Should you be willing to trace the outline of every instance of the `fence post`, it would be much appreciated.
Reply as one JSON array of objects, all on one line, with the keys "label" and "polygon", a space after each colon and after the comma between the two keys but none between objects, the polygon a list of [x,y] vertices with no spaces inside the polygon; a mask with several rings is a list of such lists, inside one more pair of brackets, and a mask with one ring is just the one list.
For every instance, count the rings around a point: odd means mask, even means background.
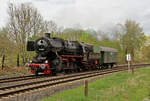
[{"label": "fence post", "polygon": [[129,74],[131,69],[130,62],[131,61],[128,61],[128,72]]},{"label": "fence post", "polygon": [[19,67],[19,53],[17,56],[17,67]]},{"label": "fence post", "polygon": [[5,58],[5,55],[3,55],[2,60],[2,71],[4,67]]},{"label": "fence post", "polygon": [[23,65],[25,64],[25,61],[23,56],[21,56]]},{"label": "fence post", "polygon": [[88,80],[85,80],[85,85],[84,94],[87,98],[88,94]]},{"label": "fence post", "polygon": [[131,67],[132,74],[134,74],[134,66]]}]

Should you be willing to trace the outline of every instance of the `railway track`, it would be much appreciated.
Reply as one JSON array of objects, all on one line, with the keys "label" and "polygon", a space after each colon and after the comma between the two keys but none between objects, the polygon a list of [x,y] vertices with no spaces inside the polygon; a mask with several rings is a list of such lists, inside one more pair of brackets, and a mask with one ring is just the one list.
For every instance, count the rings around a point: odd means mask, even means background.
[{"label": "railway track", "polygon": [[[48,87],[59,84],[61,84],[74,81],[94,77],[107,74],[118,72],[127,70],[127,67],[123,66],[119,66],[119,67],[111,69],[103,70],[98,70],[89,72],[77,73],[68,75],[52,77],[42,78],[35,81],[34,80],[30,82],[26,82],[19,84],[11,85],[3,87],[0,87],[0,100],[6,97],[7,97],[17,94],[25,92],[27,92],[37,89],[41,88]],[[139,68],[139,66],[149,66],[150,64],[148,65],[149,64],[143,65],[139,64],[141,65],[133,65],[137,67],[135,68]],[[11,80],[17,80],[17,78],[13,79],[8,79]],[[22,80],[25,80],[25,78],[22,78]],[[26,80],[28,78],[27,76]],[[6,81],[8,82],[7,79]],[[29,78],[30,80],[30,77]]]},{"label": "railway track", "polygon": [[[0,78],[0,85],[2,83],[6,83],[19,81],[33,79],[47,77],[45,75],[41,75],[37,76],[33,75],[28,75],[26,76],[22,76],[14,77],[4,78]],[[150,64],[132,64],[134,65],[130,65],[133,66],[149,66]],[[119,67],[124,67],[128,65],[118,65],[120,66],[116,66]],[[52,76],[51,75],[51,77],[52,77]]]},{"label": "railway track", "polygon": [[[35,75],[31,75],[27,76],[23,76],[19,77],[8,78],[0,79],[0,86],[1,86],[8,84],[16,82],[14,83],[23,81],[24,83],[29,81],[30,79],[30,82],[35,80],[36,81],[41,80],[39,79],[43,80],[41,79],[47,79],[51,78],[52,79],[61,78],[62,76],[50,76],[46,75],[48,76],[44,75],[40,75],[36,76]],[[63,75],[63,76],[68,75],[73,75],[71,74],[67,74]],[[84,74],[88,72],[81,72],[79,73],[84,73]],[[79,74],[77,73],[72,73],[75,74]],[[1,90],[2,87],[0,87]],[[107,70],[107,69],[106,68],[106,70]],[[109,69],[108,68],[108,70],[109,70]]]},{"label": "railway track", "polygon": [[48,79],[36,82],[25,83],[23,84],[16,85],[5,87],[1,87],[0,90],[0,99],[4,97],[5,97],[16,94],[23,92],[29,91],[40,88],[51,86],[64,83],[73,81],[78,80],[79,80],[92,77],[106,74],[117,72],[127,70],[127,68],[116,68],[112,70],[112,69],[109,70],[97,71],[82,73],[72,75],[68,75],[61,77],[53,79],[50,78]]},{"label": "railway track", "polygon": [[19,81],[23,80],[27,80],[32,79],[46,77],[43,75],[36,76],[34,75],[28,75],[26,76],[20,76],[16,77],[2,78],[0,79],[0,83],[6,83]]},{"label": "railway track", "polygon": [[[27,84],[31,84],[31,82],[40,82],[44,80],[48,80],[47,79],[49,80],[50,77],[53,81],[54,80],[57,78],[61,78],[63,76],[47,76],[41,75],[37,76],[33,75],[28,75],[30,76],[24,76],[18,77],[8,78],[0,79],[0,89],[4,87],[6,87],[10,86],[15,87],[15,85]],[[137,64],[133,66],[137,67],[142,66],[146,66],[150,65],[150,64],[139,64],[141,65],[138,64],[137,66]],[[123,65],[121,66],[117,66],[118,68],[121,67],[122,67],[122,68],[126,66]],[[108,70],[110,69],[105,69]],[[72,75],[72,74],[68,74],[71,75]],[[72,73],[74,74],[76,73]]]},{"label": "railway track", "polygon": [[[78,76],[83,75],[96,73],[103,72],[111,71],[112,69],[106,69],[108,70],[103,70],[99,71],[101,70],[89,72],[78,73],[67,75],[62,76],[50,77],[40,79],[36,79],[34,82],[33,80],[29,82],[24,82],[20,84],[17,84],[9,86],[0,87],[0,91],[3,90],[11,89],[15,87],[26,86],[30,85],[35,84],[46,82],[57,80],[65,79],[66,78]],[[115,70],[117,70],[117,68],[113,69]]]}]

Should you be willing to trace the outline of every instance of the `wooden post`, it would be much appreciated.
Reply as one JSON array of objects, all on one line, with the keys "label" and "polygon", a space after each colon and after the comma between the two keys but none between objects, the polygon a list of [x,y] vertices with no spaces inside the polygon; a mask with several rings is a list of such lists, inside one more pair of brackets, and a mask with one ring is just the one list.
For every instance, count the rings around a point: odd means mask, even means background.
[{"label": "wooden post", "polygon": [[3,55],[2,60],[2,71],[4,67],[5,58],[5,55]]},{"label": "wooden post", "polygon": [[19,53],[17,56],[17,67],[19,67]]},{"label": "wooden post", "polygon": [[134,67],[132,67],[132,74],[134,74]]},{"label": "wooden post", "polygon": [[22,59],[22,63],[25,64],[24,57],[22,56],[21,55]]},{"label": "wooden post", "polygon": [[84,94],[87,98],[88,94],[88,80],[85,80],[85,85]]},{"label": "wooden post", "polygon": [[132,74],[134,74],[134,66],[131,67]]},{"label": "wooden post", "polygon": [[130,69],[131,69],[130,65],[130,61],[128,61],[128,73],[130,73]]}]

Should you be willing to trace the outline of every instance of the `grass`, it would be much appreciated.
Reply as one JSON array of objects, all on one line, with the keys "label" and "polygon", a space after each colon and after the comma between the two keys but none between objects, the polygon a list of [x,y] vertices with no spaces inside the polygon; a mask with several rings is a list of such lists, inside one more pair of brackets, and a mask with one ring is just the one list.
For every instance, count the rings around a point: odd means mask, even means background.
[{"label": "grass", "polygon": [[19,66],[21,67],[11,67],[5,66],[3,70],[1,69],[1,65],[0,67],[0,76],[8,75],[12,76],[10,75],[14,76],[12,75],[25,75],[23,74],[27,75],[31,74],[31,71],[26,68],[22,66],[23,67]]},{"label": "grass", "polygon": [[89,84],[89,90],[88,97],[84,97],[84,87],[82,86],[78,88],[70,90],[64,91],[51,97],[43,99],[42,101],[143,101],[144,98],[148,98],[149,97],[150,89],[150,68],[146,68],[142,69],[139,69],[135,70],[135,74],[133,75],[126,72],[122,72],[120,73],[114,74],[111,76],[110,76],[103,78],[100,79],[95,82]]},{"label": "grass", "polygon": [[8,75],[12,75],[13,76],[14,75],[23,74],[23,75],[25,74],[29,75],[27,74],[31,74],[31,72],[23,66],[21,56],[20,59],[20,67],[16,67],[17,61],[17,55],[9,55],[11,56],[7,55],[6,54],[4,64],[4,68],[2,71],[2,57],[0,57],[0,76]]}]

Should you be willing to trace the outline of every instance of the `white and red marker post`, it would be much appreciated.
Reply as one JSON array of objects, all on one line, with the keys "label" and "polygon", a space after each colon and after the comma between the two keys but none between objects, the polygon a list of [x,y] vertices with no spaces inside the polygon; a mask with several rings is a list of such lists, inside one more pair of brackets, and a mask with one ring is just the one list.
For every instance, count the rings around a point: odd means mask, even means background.
[{"label": "white and red marker post", "polygon": [[128,72],[130,72],[131,68],[130,61],[131,63],[131,54],[127,54],[126,57],[126,59],[128,63]]}]

